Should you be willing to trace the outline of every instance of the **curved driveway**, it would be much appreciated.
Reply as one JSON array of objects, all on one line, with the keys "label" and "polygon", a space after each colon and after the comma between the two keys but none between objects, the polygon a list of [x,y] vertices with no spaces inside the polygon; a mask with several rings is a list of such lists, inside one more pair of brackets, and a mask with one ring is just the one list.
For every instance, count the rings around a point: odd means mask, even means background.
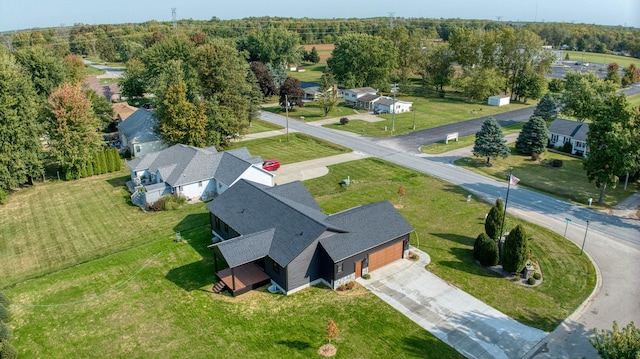
[{"label": "curved driveway", "polygon": [[[511,191],[509,201],[509,212],[532,222],[546,227],[563,234],[565,227],[565,218],[571,219],[567,232],[567,238],[580,246],[586,237],[585,252],[590,255],[599,269],[601,282],[593,296],[579,309],[525,357],[532,358],[598,358],[597,354],[587,340],[593,328],[610,328],[614,319],[623,326],[630,321],[640,322],[640,272],[640,222],[611,216],[539,193],[515,186]],[[415,155],[420,136],[429,137],[432,130],[425,130],[413,135],[413,142],[396,138],[393,142],[375,140],[350,133],[332,130],[289,119],[289,128],[351,148],[366,155],[378,157],[459,185],[487,201],[492,202],[506,193],[506,183],[489,178],[450,164],[455,157],[420,157]],[[260,118],[282,126],[286,126],[286,117],[262,111]],[[585,233],[587,219],[591,222],[587,233]],[[413,149],[413,154],[407,153],[404,149]]]}]

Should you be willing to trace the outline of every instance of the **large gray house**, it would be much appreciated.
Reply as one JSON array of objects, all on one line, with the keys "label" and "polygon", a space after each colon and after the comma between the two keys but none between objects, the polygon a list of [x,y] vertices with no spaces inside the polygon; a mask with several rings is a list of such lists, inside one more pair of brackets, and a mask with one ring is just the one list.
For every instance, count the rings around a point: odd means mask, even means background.
[{"label": "large gray house", "polygon": [[132,157],[141,157],[148,153],[159,151],[167,147],[167,145],[160,137],[156,130],[157,124],[157,120],[153,112],[144,108],[139,108],[117,126],[121,141],[122,149],[129,149]]},{"label": "large gray house", "polygon": [[586,142],[589,129],[589,123],[572,121],[558,118],[554,120],[548,128],[549,144],[552,146],[562,148],[565,143],[570,143],[572,146],[571,154],[587,157],[588,149]]},{"label": "large gray house", "polygon": [[220,280],[214,288],[219,291],[227,288],[234,296],[270,282],[281,293],[290,294],[312,285],[321,283],[334,289],[343,284],[407,255],[410,234],[414,230],[391,203],[386,201],[363,205],[331,215],[324,214],[311,195],[299,181],[274,187],[269,187],[245,180],[241,180],[211,202],[207,207],[210,212],[211,228],[215,243],[209,246],[213,249],[216,275]]}]

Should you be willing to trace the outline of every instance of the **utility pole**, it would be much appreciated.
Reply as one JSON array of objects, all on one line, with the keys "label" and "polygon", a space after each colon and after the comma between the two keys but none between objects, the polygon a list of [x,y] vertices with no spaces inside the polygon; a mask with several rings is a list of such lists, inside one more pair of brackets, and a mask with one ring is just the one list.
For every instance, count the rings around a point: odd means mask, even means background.
[{"label": "utility pole", "polygon": [[393,83],[395,84],[392,84],[392,91],[394,96],[393,100],[392,117],[392,129],[391,127],[392,134],[395,129],[395,110],[396,98],[396,94],[398,86],[397,83]]},{"label": "utility pole", "polygon": [[390,28],[393,28],[394,27],[394,23],[393,23],[395,12],[389,12],[389,24]]},{"label": "utility pole", "polygon": [[289,107],[288,96],[289,95],[285,94],[285,100],[286,118],[286,137],[288,143],[289,141],[289,124],[288,107]]},{"label": "utility pole", "polygon": [[413,127],[412,127],[415,132],[416,126],[416,111],[414,106],[413,108],[413,114],[414,112],[413,121]]},{"label": "utility pole", "polygon": [[586,222],[586,226],[585,233],[582,245],[580,254],[582,255],[584,250],[584,247],[586,242],[588,230],[590,222],[588,219]]},{"label": "utility pole", "polygon": [[178,9],[174,7],[173,9],[172,7],[172,20],[174,32],[177,30],[177,22],[176,9]]}]

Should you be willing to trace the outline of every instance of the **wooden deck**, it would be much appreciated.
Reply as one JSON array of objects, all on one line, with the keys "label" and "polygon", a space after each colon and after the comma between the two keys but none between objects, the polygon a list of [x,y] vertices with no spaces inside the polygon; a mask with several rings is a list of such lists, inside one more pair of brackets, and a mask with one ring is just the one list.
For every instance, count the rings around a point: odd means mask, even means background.
[{"label": "wooden deck", "polygon": [[270,278],[259,266],[254,263],[249,263],[233,268],[233,277],[232,274],[232,268],[227,268],[216,273],[217,277],[224,282],[234,296],[240,294],[244,293],[250,290],[261,286],[269,282]]}]

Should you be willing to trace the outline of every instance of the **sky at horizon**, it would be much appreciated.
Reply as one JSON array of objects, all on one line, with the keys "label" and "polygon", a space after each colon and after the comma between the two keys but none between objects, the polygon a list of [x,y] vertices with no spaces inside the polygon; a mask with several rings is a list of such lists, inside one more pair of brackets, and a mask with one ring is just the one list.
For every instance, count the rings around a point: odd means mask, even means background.
[{"label": "sky at horizon", "polygon": [[302,18],[361,18],[394,16],[401,18],[449,18],[536,22],[557,22],[628,26],[640,28],[640,0],[542,0],[523,0],[510,2],[502,0],[451,0],[447,1],[417,0],[384,1],[380,0],[352,1],[325,0],[318,2],[305,2],[286,0],[261,1],[255,0],[242,0],[237,3],[224,2],[221,6],[220,1],[170,0],[112,0],[103,4],[73,0],[0,0],[0,32],[38,28],[57,27],[62,24],[69,26],[76,24],[109,24],[140,23],[152,20],[172,21],[172,8],[176,8],[177,19],[210,20],[213,16],[224,20],[251,17],[272,16]]}]

